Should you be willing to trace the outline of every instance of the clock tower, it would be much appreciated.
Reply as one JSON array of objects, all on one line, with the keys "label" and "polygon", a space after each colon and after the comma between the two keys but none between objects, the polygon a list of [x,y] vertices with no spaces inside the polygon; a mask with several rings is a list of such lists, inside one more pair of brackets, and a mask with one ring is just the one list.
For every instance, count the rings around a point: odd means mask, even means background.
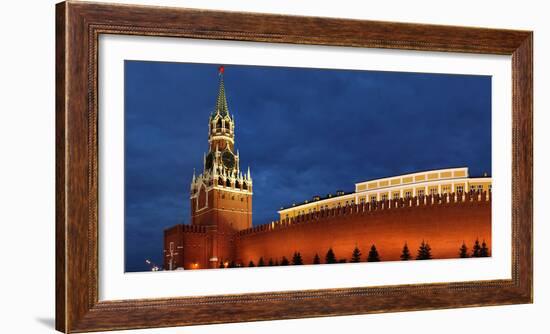
[{"label": "clock tower", "polygon": [[[240,170],[239,153],[235,148],[235,125],[234,116],[229,113],[224,84],[224,67],[219,67],[219,89],[215,107],[208,120],[208,134],[209,150],[205,154],[203,160],[203,171],[198,176],[194,172],[190,188],[191,214],[191,225],[200,225],[216,231],[218,236],[228,235],[237,231],[252,227],[252,180],[249,167],[245,174]],[[217,253],[214,249],[212,258],[217,258]]]}]

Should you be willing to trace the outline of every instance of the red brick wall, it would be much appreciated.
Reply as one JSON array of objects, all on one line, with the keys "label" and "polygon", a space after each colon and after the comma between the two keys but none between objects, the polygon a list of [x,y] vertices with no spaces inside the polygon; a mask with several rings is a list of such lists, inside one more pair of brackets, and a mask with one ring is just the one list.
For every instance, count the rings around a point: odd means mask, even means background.
[{"label": "red brick wall", "polygon": [[165,230],[164,237],[164,268],[168,270],[170,267],[170,242],[174,242],[176,246],[176,253],[173,257],[173,262],[172,269],[176,269],[182,267],[186,269],[201,268],[206,268],[208,263],[208,252],[211,247],[209,247],[209,236],[205,227],[199,226],[195,226],[179,224]]},{"label": "red brick wall", "polygon": [[239,194],[227,191],[219,190],[211,190],[208,194],[208,209],[196,213],[197,208],[196,201],[191,200],[192,220],[192,225],[197,225],[210,226],[220,224],[226,224],[233,227],[236,230],[242,230],[252,227],[252,196]]},{"label": "red brick wall", "polygon": [[468,196],[464,202],[425,204],[387,209],[388,202],[385,203],[386,209],[370,208],[370,204],[357,206],[352,210],[333,210],[329,213],[307,215],[290,223],[279,223],[273,228],[268,224],[240,232],[236,244],[236,259],[246,265],[251,260],[257,263],[259,258],[263,257],[266,263],[271,258],[280,260],[283,255],[290,260],[295,251],[300,251],[305,264],[311,263],[316,252],[323,263],[327,250],[332,247],[338,259],[344,258],[350,260],[353,249],[357,245],[362,253],[362,260],[365,261],[371,245],[375,244],[382,260],[398,260],[404,243],[407,242],[412,256],[416,256],[419,244],[424,240],[428,242],[432,249],[432,257],[437,258],[454,258],[458,257],[460,247],[465,240],[470,252],[476,238],[486,241],[489,248],[491,247],[491,199],[472,197]]}]

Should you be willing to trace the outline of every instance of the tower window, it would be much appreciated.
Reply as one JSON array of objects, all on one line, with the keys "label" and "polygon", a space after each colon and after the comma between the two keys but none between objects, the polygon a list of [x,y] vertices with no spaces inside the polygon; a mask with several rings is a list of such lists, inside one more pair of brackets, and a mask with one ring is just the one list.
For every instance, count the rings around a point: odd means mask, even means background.
[{"label": "tower window", "polygon": [[223,185],[223,181],[221,177],[218,179],[218,185]]},{"label": "tower window", "polygon": [[229,187],[231,186],[231,183],[229,179],[227,179],[226,182],[226,186]]}]

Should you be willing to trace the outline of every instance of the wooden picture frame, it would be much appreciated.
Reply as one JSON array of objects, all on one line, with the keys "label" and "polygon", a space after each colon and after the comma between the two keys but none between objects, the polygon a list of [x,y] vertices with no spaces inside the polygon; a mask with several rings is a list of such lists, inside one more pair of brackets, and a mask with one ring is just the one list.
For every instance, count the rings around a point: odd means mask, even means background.
[{"label": "wooden picture frame", "polygon": [[[529,31],[504,30],[325,18],[289,16],[159,7],[135,6],[65,1],[56,6],[56,329],[65,332],[76,332],[172,326],[388,312],[527,303],[533,301],[532,198],[533,176],[533,33]],[[508,55],[512,55],[512,205],[511,209],[512,225],[512,278],[499,280],[350,288],[176,298],[112,301],[98,301],[98,112],[98,37],[102,34],[184,37],[203,39],[251,41],[374,48]]]}]

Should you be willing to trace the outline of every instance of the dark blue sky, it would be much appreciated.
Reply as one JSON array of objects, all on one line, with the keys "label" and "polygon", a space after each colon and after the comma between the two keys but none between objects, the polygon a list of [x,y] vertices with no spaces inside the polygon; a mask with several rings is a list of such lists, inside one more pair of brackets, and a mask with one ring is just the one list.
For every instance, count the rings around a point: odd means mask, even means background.
[{"label": "dark blue sky", "polygon": [[[282,206],[339,190],[353,191],[355,182],[421,170],[460,166],[469,166],[471,176],[491,171],[491,77],[484,76],[336,70],[226,65],[224,78],[230,112],[235,115],[236,147],[240,151],[241,171],[250,166],[254,184],[253,215],[254,226],[279,218],[276,211]],[[198,64],[125,61],[125,241],[126,271],[149,270],[144,261],[148,257],[160,265],[162,261],[162,229],[178,223],[189,223],[189,187],[194,169],[202,171],[203,154],[208,150],[208,118],[214,107],[218,90],[218,64]]]}]

